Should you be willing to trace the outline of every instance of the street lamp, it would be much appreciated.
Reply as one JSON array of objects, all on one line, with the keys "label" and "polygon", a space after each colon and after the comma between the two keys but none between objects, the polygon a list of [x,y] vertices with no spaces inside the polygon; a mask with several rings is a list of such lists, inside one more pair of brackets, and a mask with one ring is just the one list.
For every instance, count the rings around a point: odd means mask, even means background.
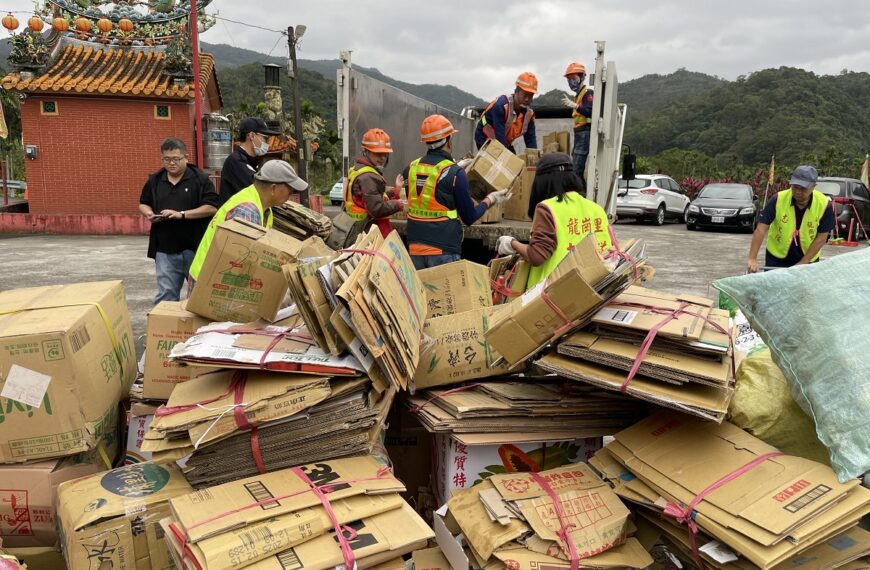
[{"label": "street lamp", "polygon": [[[302,127],[301,108],[301,99],[296,51],[297,42],[304,34],[307,28],[305,25],[298,25],[287,29],[291,68],[291,74],[293,81],[294,119],[294,127],[297,146],[297,155],[298,159],[297,163],[299,176],[307,181],[307,166],[306,162],[307,152],[307,145],[304,140],[304,136]],[[301,197],[302,204],[307,207],[309,206],[309,192],[307,189]]]}]

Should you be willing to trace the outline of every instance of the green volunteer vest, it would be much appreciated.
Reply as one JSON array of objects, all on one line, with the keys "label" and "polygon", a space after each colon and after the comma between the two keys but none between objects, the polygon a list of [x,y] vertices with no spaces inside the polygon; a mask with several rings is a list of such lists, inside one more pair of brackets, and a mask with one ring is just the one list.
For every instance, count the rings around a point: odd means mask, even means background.
[{"label": "green volunteer vest", "polygon": [[227,213],[240,204],[247,202],[254,203],[258,210],[261,220],[266,219],[265,228],[271,228],[273,224],[273,217],[270,209],[265,213],[260,198],[255,186],[251,185],[241,190],[230,198],[215,214],[208,226],[200,243],[190,268],[189,274],[193,279],[197,279],[201,270],[218,225],[225,221]]},{"label": "green volunteer vest", "polygon": [[590,233],[594,233],[600,250],[606,250],[612,246],[608,230],[608,224],[605,212],[599,205],[582,197],[576,192],[567,192],[561,202],[555,197],[542,201],[548,206],[554,217],[557,237],[556,246],[550,258],[542,265],[531,268],[527,283],[528,290],[546,278],[577,244],[581,241]]},{"label": "green volunteer vest", "polygon": [[[795,236],[796,216],[791,189],[779,192],[777,196],[776,217],[772,224],[768,235],[767,250],[774,256],[780,259],[786,259],[790,245]],[[818,232],[818,226],[830,200],[823,194],[814,190],[811,198],[811,202],[804,214],[801,226],[797,233],[801,249],[805,253],[810,247]],[[817,260],[822,252],[818,252],[812,261]]]}]

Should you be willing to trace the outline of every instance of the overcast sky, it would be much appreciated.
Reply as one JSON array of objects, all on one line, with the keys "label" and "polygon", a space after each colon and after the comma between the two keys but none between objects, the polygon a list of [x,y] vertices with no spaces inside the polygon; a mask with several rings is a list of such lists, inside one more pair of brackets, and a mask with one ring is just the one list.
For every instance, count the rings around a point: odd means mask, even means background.
[{"label": "overcast sky", "polygon": [[[509,0],[378,0],[339,1],[335,0],[214,0],[208,10],[223,17],[275,29],[303,23],[309,28],[300,43],[300,58],[333,60],[341,49],[352,49],[354,63],[375,68],[392,77],[414,83],[450,83],[488,100],[510,89],[519,71],[531,70],[539,77],[541,92],[566,87],[562,74],[568,62],[576,59],[591,68],[594,61],[594,40],[607,40],[607,59],[615,61],[621,81],[650,73],[669,73],[681,67],[730,79],[769,67],[796,66],[822,74],[837,74],[841,70],[870,71],[870,0],[736,0],[724,1],[702,0],[543,0],[524,2]],[[277,34],[220,20],[201,40],[285,55],[288,50]],[[0,0],[2,10],[31,10],[32,3],[28,0]]]}]

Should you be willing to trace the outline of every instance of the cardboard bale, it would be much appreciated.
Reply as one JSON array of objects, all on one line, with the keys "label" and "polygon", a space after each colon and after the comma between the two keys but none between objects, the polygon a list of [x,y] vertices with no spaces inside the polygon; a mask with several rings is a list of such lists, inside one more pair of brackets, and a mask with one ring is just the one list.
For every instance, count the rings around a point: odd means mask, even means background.
[{"label": "cardboard bale", "polygon": [[110,469],[98,452],[92,451],[62,459],[15,465],[0,465],[0,536],[5,546],[16,548],[53,547],[58,541],[56,520],[57,508],[56,490],[61,483]]},{"label": "cardboard bale", "polygon": [[525,160],[517,156],[498,141],[490,138],[479,150],[472,162],[466,169],[472,190],[472,197],[481,201],[489,192],[509,189],[525,164]]},{"label": "cardboard bale", "polygon": [[155,570],[170,570],[174,565],[162,537],[159,521],[170,513],[167,500],[193,491],[175,465],[162,466],[143,463],[123,467],[104,473],[62,484],[58,490],[60,526],[62,533],[61,542],[69,570],[90,570],[95,567],[128,570],[147,568]]},{"label": "cardboard bale", "polygon": [[4,291],[0,296],[0,463],[52,458],[72,455],[93,449],[105,434],[114,428],[118,401],[127,394],[137,373],[133,337],[123,288],[120,280]]},{"label": "cardboard bale", "polygon": [[[492,324],[484,337],[505,359],[508,363],[514,365],[526,359],[547,344],[590,317],[597,308],[607,301],[597,293],[595,286],[611,273],[597,254],[594,238],[588,236],[555,268],[548,278],[523,294],[518,300],[507,305],[507,309]],[[571,325],[563,320],[563,315],[577,324]],[[552,306],[558,307],[558,312]]]},{"label": "cardboard bale", "polygon": [[512,188],[512,197],[504,205],[504,218],[508,220],[532,222],[532,218],[528,212],[536,170],[536,166],[525,166],[515,181]]},{"label": "cardboard bale", "polygon": [[489,280],[489,271],[487,267],[466,260],[462,260],[418,271],[417,273],[427,293],[427,320],[492,306],[492,292]]},{"label": "cardboard bale", "polygon": [[206,369],[185,367],[169,358],[170,351],[176,344],[186,341],[195,334],[198,329],[210,323],[210,321],[186,310],[184,302],[163,301],[157,305],[147,314],[147,337],[145,351],[145,365],[143,387],[143,398],[164,400],[168,399],[174,386],[209,371]]},{"label": "cardboard bale", "polygon": [[213,321],[249,322],[259,319],[273,322],[284,299],[288,286],[281,267],[299,257],[303,246],[301,242],[279,231],[242,221],[232,220],[219,224],[186,308],[190,311]]},{"label": "cardboard bale", "polygon": [[436,458],[433,485],[438,504],[444,504],[456,490],[467,489],[496,474],[507,472],[537,472],[588,459],[602,446],[602,439],[597,437],[577,439],[568,431],[547,433],[516,433],[435,435],[434,444]]}]

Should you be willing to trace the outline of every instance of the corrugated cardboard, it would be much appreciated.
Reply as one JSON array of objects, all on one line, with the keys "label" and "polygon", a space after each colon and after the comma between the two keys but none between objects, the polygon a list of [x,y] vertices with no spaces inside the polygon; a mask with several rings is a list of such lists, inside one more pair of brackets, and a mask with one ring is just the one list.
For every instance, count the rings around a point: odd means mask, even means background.
[{"label": "corrugated cardboard", "polygon": [[62,459],[17,465],[0,465],[0,536],[5,546],[16,548],[52,547],[57,543],[56,512],[56,489],[61,483],[103,471],[109,468],[96,450]]},{"label": "corrugated cardboard", "polygon": [[598,295],[594,288],[595,284],[608,275],[609,271],[597,254],[595,240],[587,235],[554,270],[547,279],[525,293],[517,300],[507,305],[508,309],[493,323],[485,338],[511,365],[521,362],[569,329],[560,330],[566,323],[541,296],[542,291],[556,307],[577,326],[607,300]]},{"label": "corrugated cardboard", "polygon": [[184,302],[163,301],[154,307],[148,314],[143,389],[143,398],[167,400],[175,385],[207,372],[207,369],[185,367],[169,359],[169,353],[175,345],[192,337],[200,327],[207,325],[211,321],[186,310]]},{"label": "corrugated cardboard", "polygon": [[214,321],[250,322],[259,319],[274,321],[288,288],[281,266],[291,262],[299,256],[303,246],[302,242],[276,230],[268,230],[258,225],[236,220],[219,224],[186,308],[190,311]]},{"label": "corrugated cardboard", "polygon": [[635,286],[630,288],[611,301],[600,311],[593,316],[592,321],[597,324],[639,331],[645,333],[661,323],[669,315],[636,306],[643,305],[666,311],[674,311],[686,302],[685,311],[659,328],[657,335],[684,340],[699,340],[705,328],[706,320],[714,306],[714,301],[699,296],[683,294],[675,295]]},{"label": "corrugated cardboard", "polygon": [[123,467],[98,475],[62,484],[58,490],[60,524],[63,532],[62,543],[69,570],[91,570],[95,568],[111,568],[115,570],[138,570],[144,568],[167,570],[173,568],[168,550],[162,539],[158,522],[168,514],[168,499],[193,491],[175,465],[161,466],[147,463]]},{"label": "corrugated cardboard", "polygon": [[508,220],[532,222],[532,218],[528,214],[528,210],[531,197],[532,189],[536,173],[536,167],[526,165],[514,182],[512,189],[512,197],[504,204],[504,218]]},{"label": "corrugated cardboard", "polygon": [[[487,208],[486,212],[471,225],[484,224],[497,223],[501,222],[504,216],[504,210],[505,206],[503,202],[502,203],[494,204]],[[474,203],[476,207],[479,202],[475,201]]]},{"label": "corrugated cardboard", "polygon": [[417,274],[427,292],[427,320],[492,306],[492,292],[489,280],[489,268],[466,260],[462,260],[418,271]]},{"label": "corrugated cardboard", "polygon": [[[230,530],[282,515],[318,505],[320,501],[314,493],[304,491],[310,487],[289,469],[244,479],[205,489],[171,500],[172,517],[180,529],[185,532],[190,543],[197,543],[204,539],[222,534]],[[371,456],[354,457],[301,466],[302,471],[317,485],[340,481],[347,484],[338,485],[329,495],[331,502],[362,494],[384,494],[405,491],[402,483],[390,474],[383,472],[382,465]],[[287,497],[282,500],[255,508],[245,508],[274,497]]]},{"label": "corrugated cardboard", "polygon": [[486,338],[486,333],[491,327],[491,323],[498,318],[498,314],[507,310],[504,306],[477,309],[457,314],[428,319],[424,325],[423,332],[431,341],[421,354],[418,367],[412,382],[415,389],[458,383],[470,380],[500,375],[508,373],[509,368],[508,364],[493,365],[501,356],[493,350]]},{"label": "corrugated cardboard", "polygon": [[466,170],[470,182],[473,186],[477,183],[482,183],[488,190],[481,195],[476,192],[472,195],[477,199],[483,199],[488,191],[498,191],[509,189],[525,164],[523,159],[515,155],[498,141],[490,138],[480,149],[472,162]]},{"label": "corrugated cardboard", "polygon": [[132,406],[129,416],[126,449],[126,453],[124,459],[124,465],[128,465],[150,461],[152,458],[152,453],[141,450],[147,432],[154,418],[154,413],[158,407],[156,406],[137,403]]},{"label": "corrugated cardboard", "polygon": [[555,131],[544,136],[544,146],[547,152],[559,152],[571,155],[572,153],[572,149],[569,144],[571,134],[567,131]]},{"label": "corrugated cardboard", "polygon": [[[137,371],[133,339],[123,287],[120,281],[109,281],[6,291],[0,294],[0,393],[11,397],[0,397],[0,462],[16,462],[73,455],[94,448],[106,431],[111,419],[117,416],[117,402],[128,393]],[[41,383],[48,377],[48,385]]]},{"label": "corrugated cardboard", "polygon": [[535,167],[538,163],[543,153],[542,149],[530,149],[526,148],[522,156],[524,160],[527,167]]},{"label": "corrugated cardboard", "polygon": [[[530,434],[528,442],[519,442],[509,433],[496,434],[483,444],[477,444],[460,441],[467,440],[466,436],[435,435],[434,441],[436,462],[433,483],[436,499],[442,505],[456,490],[467,489],[495,474],[526,471],[541,471],[588,459],[601,447],[601,438],[574,439],[570,432]],[[493,438],[502,443],[492,443]]]},{"label": "corrugated cardboard", "polygon": [[412,558],[414,566],[414,570],[451,570],[451,566],[447,559],[439,547],[429,548],[430,549],[418,550],[412,554]]}]

